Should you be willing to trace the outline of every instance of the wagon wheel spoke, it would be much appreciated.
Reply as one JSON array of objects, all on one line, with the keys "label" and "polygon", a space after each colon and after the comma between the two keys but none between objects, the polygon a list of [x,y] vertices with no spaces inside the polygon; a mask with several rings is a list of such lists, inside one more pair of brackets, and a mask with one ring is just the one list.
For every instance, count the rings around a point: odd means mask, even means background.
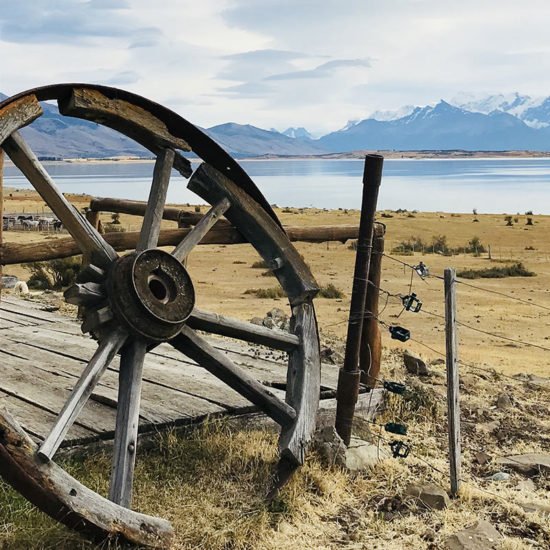
[{"label": "wagon wheel spoke", "polygon": [[102,375],[127,338],[127,332],[120,327],[111,332],[102,340],[92,358],[74,387],[70,396],[63,407],[50,432],[44,440],[38,451],[39,456],[46,461],[51,460],[72,425],[86,403]]},{"label": "wagon wheel spoke", "polygon": [[120,363],[118,399],[112,472],[110,484],[109,496],[110,500],[127,508],[131,507],[139,418],[143,366],[146,353],[146,342],[132,339],[122,350]]},{"label": "wagon wheel spoke", "polygon": [[262,410],[280,425],[287,426],[292,424],[296,416],[295,410],[289,405],[279,399],[262,384],[252,377],[243,369],[234,364],[228,357],[213,347],[193,330],[186,326],[181,331],[170,343],[177,349],[196,362]]},{"label": "wagon wheel spoke", "polygon": [[160,232],[167,192],[172,168],[174,163],[175,151],[168,148],[163,150],[158,154],[154,169],[152,184],[140,234],[140,237],[136,249],[139,252],[156,247],[157,245]]},{"label": "wagon wheel spoke", "polygon": [[300,345],[300,341],[298,337],[293,334],[279,330],[274,330],[251,323],[205,311],[195,308],[186,322],[191,328],[245,341],[270,347],[278,350],[290,352]]},{"label": "wagon wheel spoke", "polygon": [[230,207],[230,202],[224,198],[207,212],[194,227],[191,232],[187,234],[185,238],[178,244],[172,253],[179,261],[183,262],[194,247],[199,243],[218,220]]},{"label": "wagon wheel spoke", "polygon": [[26,177],[59,219],[75,240],[83,252],[89,253],[96,263],[103,267],[118,257],[115,251],[101,236],[98,232],[76,209],[71,203],[67,201],[28,145],[17,131],[4,141],[2,146],[13,162]]}]

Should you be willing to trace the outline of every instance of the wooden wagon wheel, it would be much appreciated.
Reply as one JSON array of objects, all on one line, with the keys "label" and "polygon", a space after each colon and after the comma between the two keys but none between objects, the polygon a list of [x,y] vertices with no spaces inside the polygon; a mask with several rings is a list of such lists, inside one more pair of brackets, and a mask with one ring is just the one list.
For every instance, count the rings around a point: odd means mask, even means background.
[{"label": "wooden wagon wheel", "polygon": [[[68,230],[90,262],[65,295],[66,301],[83,307],[83,332],[94,334],[99,344],[51,429],[38,449],[7,411],[0,411],[0,474],[24,496],[54,518],[97,539],[116,536],[138,544],[161,547],[168,546],[172,532],[170,524],[164,520],[130,511],[138,428],[142,368],[146,353],[158,343],[168,342],[259,407],[282,427],[279,443],[282,471],[289,471],[303,463],[305,451],[314,429],[319,397],[320,367],[318,332],[312,300],[319,289],[309,269],[287,237],[264,197],[236,162],[196,127],[162,106],[122,90],[82,84],[62,84],[31,90],[0,103],[0,145]],[[61,114],[92,120],[119,131],[148,148],[157,156],[150,194],[136,251],[120,257],[85,218],[66,200],[17,130],[43,114],[39,101],[57,99]],[[288,296],[292,312],[291,332],[287,334],[195,309],[193,284],[182,262],[223,214],[250,242],[273,271]],[[51,460],[112,359],[117,353],[121,354],[117,413],[111,481],[108,500],[83,486]],[[289,353],[285,403],[208,342],[197,330],[263,344]],[[171,253],[156,248],[171,168],[190,178],[187,186],[213,207]],[[194,151],[205,161],[193,173],[189,161],[177,151]]]}]

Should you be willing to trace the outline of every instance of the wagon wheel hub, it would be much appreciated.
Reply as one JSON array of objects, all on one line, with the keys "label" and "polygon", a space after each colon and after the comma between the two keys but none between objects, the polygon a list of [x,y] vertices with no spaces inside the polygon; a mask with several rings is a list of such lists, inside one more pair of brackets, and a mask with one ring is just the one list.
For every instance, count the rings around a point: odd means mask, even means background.
[{"label": "wagon wheel hub", "polygon": [[195,291],[190,277],[184,266],[173,255],[158,249],[151,249],[140,253],[132,253],[117,260],[113,265],[106,283],[107,294],[113,313],[120,323],[137,336],[158,342],[169,340],[179,333],[193,309],[195,302]]}]

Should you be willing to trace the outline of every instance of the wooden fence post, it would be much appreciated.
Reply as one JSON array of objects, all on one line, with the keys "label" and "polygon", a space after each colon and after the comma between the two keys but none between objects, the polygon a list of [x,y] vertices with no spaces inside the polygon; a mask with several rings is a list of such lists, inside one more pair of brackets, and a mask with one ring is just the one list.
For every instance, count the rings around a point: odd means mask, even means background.
[{"label": "wooden fence post", "polygon": [[2,217],[2,223],[0,226],[0,299],[1,301],[2,285],[1,281],[3,273],[3,214],[4,210],[3,203],[3,177],[4,157],[4,153],[2,148],[0,148],[0,217]]},{"label": "wooden fence post", "polygon": [[384,252],[384,244],[385,228],[383,224],[375,224],[368,280],[370,284],[367,293],[365,305],[365,318],[363,324],[360,352],[361,383],[372,389],[376,387],[381,365],[381,355],[382,347],[380,326],[378,320],[382,257]]},{"label": "wooden fence post", "polygon": [[456,277],[455,270],[447,267],[444,272],[446,337],[446,362],[447,384],[448,424],[450,467],[451,496],[456,497],[460,488],[461,466],[460,421],[459,386],[458,354],[456,314]]}]

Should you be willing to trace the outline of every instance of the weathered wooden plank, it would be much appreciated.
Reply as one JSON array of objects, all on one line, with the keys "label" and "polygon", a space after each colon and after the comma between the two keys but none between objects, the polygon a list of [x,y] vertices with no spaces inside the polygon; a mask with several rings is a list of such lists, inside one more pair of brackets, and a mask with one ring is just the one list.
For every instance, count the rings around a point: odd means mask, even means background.
[{"label": "weathered wooden plank", "polygon": [[294,420],[295,414],[292,408],[274,396],[267,388],[236,365],[226,356],[214,348],[189,327],[184,327],[179,335],[170,341],[170,344],[180,351],[193,359],[199,364],[252,402],[281,425],[287,425]]},{"label": "weathered wooden plank", "polygon": [[[133,139],[154,153],[158,155],[161,150],[168,148],[190,151],[190,147],[184,139],[175,136],[170,132],[165,123],[146,110],[136,105],[121,99],[110,98],[97,90],[78,88],[74,88],[72,93],[68,98],[58,100],[59,109],[61,114],[93,121],[116,130]],[[189,177],[192,171],[190,162],[180,154],[176,154],[173,167],[185,177]]]},{"label": "weathered wooden plank", "polygon": [[188,188],[212,204],[216,203],[224,199],[229,200],[231,207],[224,215],[233,224],[254,247],[272,270],[287,294],[291,304],[298,304],[309,298],[314,297],[318,291],[318,286],[310,270],[298,252],[290,242],[284,232],[262,207],[244,191],[223,174],[207,164],[203,163],[195,171],[189,181]]},{"label": "weathered wooden plank", "polygon": [[[81,254],[81,250],[72,238],[61,237],[44,242],[23,244],[5,243],[3,249],[2,264],[8,265],[38,261],[45,261],[58,258],[63,258]],[[293,242],[298,241],[310,242],[343,241],[357,237],[357,228],[350,226],[335,227],[331,226],[321,227],[285,227],[288,239]],[[238,230],[232,227],[220,227],[217,223],[199,244],[203,245],[222,244],[226,245],[247,243],[248,241]],[[135,249],[139,236],[139,232],[127,232],[123,233],[108,233],[101,236],[117,251]],[[166,246],[177,245],[192,229],[185,229],[161,230],[158,246]]]},{"label": "weathered wooden plank", "polygon": [[119,328],[109,333],[99,344],[97,349],[71,393],[59,415],[53,428],[46,437],[39,449],[39,455],[44,460],[51,460],[64,438],[68,430],[79,414],[86,403],[104,371],[125,341],[128,335],[126,331]]},{"label": "weathered wooden plank", "polygon": [[[33,435],[37,439],[42,440],[45,434],[55,421],[56,415],[42,408],[0,390],[0,407],[8,410],[29,434]],[[88,429],[76,423],[75,423],[68,432],[67,439],[78,441],[91,441],[97,439],[98,433]]]},{"label": "weathered wooden plank", "polygon": [[5,310],[4,308],[0,307],[0,321],[10,322],[14,326],[35,326],[39,324],[43,323],[43,321],[25,316]]},{"label": "weathered wooden plank", "polygon": [[159,153],[156,160],[153,174],[153,178],[148,201],[139,238],[136,249],[139,252],[156,247],[161,228],[162,216],[166,199],[167,192],[170,180],[170,176],[175,157],[175,153],[173,149],[162,149]]},{"label": "weathered wooden plank", "polygon": [[98,232],[91,225],[62,194],[32,151],[19,134],[15,132],[3,142],[3,148],[14,163],[30,182],[63,224],[80,247],[81,251],[89,254],[93,261],[101,267],[107,265],[113,260],[117,258],[117,254],[111,246],[105,242]]},{"label": "weathered wooden plank", "polygon": [[0,330],[10,329],[16,327],[25,326],[25,325],[6,319],[0,318]]},{"label": "weathered wooden plank", "polygon": [[30,95],[17,100],[0,109],[0,145],[14,132],[27,125],[42,115],[43,111],[35,95]]},{"label": "weathered wooden plank", "polygon": [[146,353],[146,343],[132,339],[121,352],[117,414],[109,495],[110,500],[127,508],[131,507],[133,491],[133,482],[136,456],[143,366]]},{"label": "weathered wooden plank", "polygon": [[[0,360],[2,364],[0,382],[0,389],[6,393],[51,413],[56,416],[70,395],[70,391],[73,385],[73,379],[64,374],[59,373],[55,374],[36,368],[32,362],[9,355],[0,350]],[[90,402],[89,406],[85,408],[76,423],[94,432],[114,431],[115,413],[106,407],[97,403]]]},{"label": "weathered wooden plank", "polygon": [[201,310],[195,308],[188,319],[187,324],[192,328],[257,344],[268,346],[272,348],[285,351],[289,351],[295,348],[299,343],[299,339],[294,335],[290,333],[278,330],[269,329],[265,327],[231,318],[214,313]]},{"label": "weathered wooden plank", "polygon": [[224,199],[211,208],[190,232],[184,238],[176,247],[171,254],[181,262],[184,262],[186,258],[193,248],[200,243],[208,232],[225,212],[229,209],[230,205],[228,199]]},{"label": "weathered wooden plank", "polygon": [[148,516],[130,511],[111,502],[81,484],[53,462],[44,463],[38,458],[35,445],[8,412],[0,410],[0,476],[32,503],[56,520],[74,529],[84,532],[94,539],[101,542],[118,537],[139,546],[159,548],[169,548],[173,537],[173,532],[169,523],[165,520]]},{"label": "weathered wooden plank", "polygon": [[287,401],[296,411],[296,419],[292,424],[283,428],[279,442],[279,447],[281,458],[295,465],[303,464],[308,446],[315,430],[316,422],[316,416],[319,403],[320,373],[320,355],[319,338],[313,305],[309,303],[303,303],[293,308],[293,315],[291,321],[291,326],[295,334],[299,335],[301,346],[290,353],[287,383]]},{"label": "weathered wooden plank", "polygon": [[63,323],[68,320],[67,318],[55,313],[45,310],[45,307],[44,303],[38,302],[33,302],[29,300],[21,300],[13,301],[10,297],[4,296],[0,305],[0,311],[9,312],[19,316],[23,319],[28,318],[32,320],[43,321],[47,323]]}]

